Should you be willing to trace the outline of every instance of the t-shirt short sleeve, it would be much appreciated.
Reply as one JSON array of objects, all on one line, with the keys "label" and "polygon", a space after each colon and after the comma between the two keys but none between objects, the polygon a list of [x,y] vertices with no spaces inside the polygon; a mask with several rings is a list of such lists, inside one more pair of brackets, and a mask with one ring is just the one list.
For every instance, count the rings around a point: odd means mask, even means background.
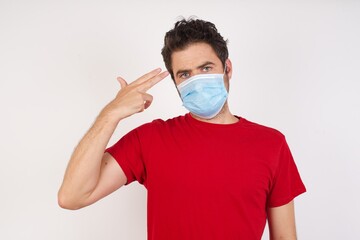
[{"label": "t-shirt short sleeve", "polygon": [[276,207],[284,205],[291,201],[297,196],[305,192],[306,189],[302,181],[296,165],[294,161],[293,157],[287,144],[284,138],[284,141],[280,149],[279,156],[276,168],[274,177],[271,188],[270,195],[268,199],[268,207]]},{"label": "t-shirt short sleeve", "polygon": [[144,163],[142,158],[140,141],[138,135],[136,128],[125,135],[116,143],[112,146],[106,149],[105,151],[112,155],[119,164],[125,174],[127,178],[126,185],[134,181],[138,181],[139,183],[143,184],[146,178],[146,174]]}]

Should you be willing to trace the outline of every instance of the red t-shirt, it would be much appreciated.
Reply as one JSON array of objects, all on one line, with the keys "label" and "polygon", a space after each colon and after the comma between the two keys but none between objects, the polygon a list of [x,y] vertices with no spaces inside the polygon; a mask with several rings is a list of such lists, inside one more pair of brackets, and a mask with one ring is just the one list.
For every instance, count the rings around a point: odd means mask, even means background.
[{"label": "red t-shirt", "polygon": [[231,239],[260,240],[266,223],[267,208],[280,206],[288,203],[296,196],[306,191],[300,177],[284,136],[276,130],[253,123],[242,118],[236,123],[227,125],[206,123],[195,119],[189,114],[164,121],[159,119],[143,125],[131,131],[122,138],[113,146],[106,150],[117,160],[126,175],[128,184],[136,180],[147,188],[148,196],[148,240],[195,240],[210,239],[225,240]]}]

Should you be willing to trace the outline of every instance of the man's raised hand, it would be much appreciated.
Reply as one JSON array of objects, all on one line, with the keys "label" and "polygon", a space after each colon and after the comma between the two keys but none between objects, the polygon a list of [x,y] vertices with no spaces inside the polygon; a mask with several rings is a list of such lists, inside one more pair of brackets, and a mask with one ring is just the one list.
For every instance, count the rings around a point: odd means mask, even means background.
[{"label": "man's raised hand", "polygon": [[119,121],[136,113],[143,111],[151,105],[153,98],[154,97],[146,92],[156,84],[169,75],[168,71],[161,72],[161,68],[157,68],[142,76],[136,80],[129,84],[123,78],[119,77],[116,79],[119,81],[121,88],[114,100],[113,100],[104,108],[103,113],[110,114],[112,118],[118,122]]}]

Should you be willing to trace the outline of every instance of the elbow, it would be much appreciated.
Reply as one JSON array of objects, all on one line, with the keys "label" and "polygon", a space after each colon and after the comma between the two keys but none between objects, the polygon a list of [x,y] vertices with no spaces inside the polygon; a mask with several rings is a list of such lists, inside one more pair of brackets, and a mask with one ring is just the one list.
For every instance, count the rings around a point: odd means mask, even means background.
[{"label": "elbow", "polygon": [[58,204],[61,208],[69,210],[77,210],[83,207],[78,201],[76,201],[69,196],[70,195],[63,193],[60,189],[57,196]]}]

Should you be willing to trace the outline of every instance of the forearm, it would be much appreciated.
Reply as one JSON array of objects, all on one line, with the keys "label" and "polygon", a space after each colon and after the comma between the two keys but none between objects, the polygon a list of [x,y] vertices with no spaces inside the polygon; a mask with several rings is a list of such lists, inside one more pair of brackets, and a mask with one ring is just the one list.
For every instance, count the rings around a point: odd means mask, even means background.
[{"label": "forearm", "polygon": [[113,119],[107,111],[103,110],[99,115],[92,126],[78,144],[73,153],[67,167],[62,185],[59,191],[59,200],[65,202],[72,204],[79,204],[89,196],[95,188],[99,180],[102,158],[106,147],[116,127],[119,120]]},{"label": "forearm", "polygon": [[[79,143],[71,157],[64,178],[62,185],[58,193],[58,197],[59,205],[65,208],[72,209],[77,209],[90,204],[103,197],[116,189],[126,182],[126,177],[123,172],[115,172],[118,168],[115,169],[113,164],[111,168],[109,163],[115,163],[107,158],[110,156],[104,154],[105,149],[120,120],[142,111],[151,105],[153,97],[145,92],[168,75],[168,71],[160,73],[162,69],[155,69],[130,84],[120,77],[117,78],[122,88],[117,95],[101,112],[93,125]],[[117,176],[119,176],[118,186],[111,180]]]}]

